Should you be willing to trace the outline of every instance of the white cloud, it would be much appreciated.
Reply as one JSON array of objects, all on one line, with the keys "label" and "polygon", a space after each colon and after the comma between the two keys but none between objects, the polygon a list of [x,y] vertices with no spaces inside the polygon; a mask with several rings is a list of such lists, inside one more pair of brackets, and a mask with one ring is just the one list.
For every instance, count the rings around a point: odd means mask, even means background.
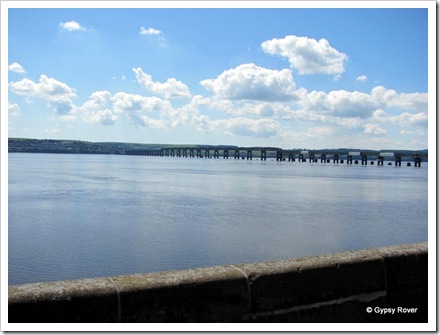
[{"label": "white cloud", "polygon": [[381,86],[372,89],[371,94],[355,91],[351,92],[343,90],[333,91],[328,93],[321,91],[313,91],[309,93],[301,95],[301,99],[299,102],[300,109],[309,114],[322,116],[329,115],[336,117],[349,118],[357,117],[365,119],[373,116],[378,117],[380,113],[384,113],[383,110],[390,108],[422,112],[422,115],[426,115],[427,109],[427,94],[423,93],[410,93],[412,94],[400,93],[400,94],[393,90],[389,90]]},{"label": "white cloud", "polygon": [[340,81],[342,77],[339,73],[337,76],[336,74],[333,78],[333,81]]},{"label": "white cloud", "polygon": [[113,125],[117,119],[119,117],[113,113],[111,109],[111,102],[112,94],[108,91],[98,91],[91,94],[89,98],[78,110],[81,114],[84,120],[89,123],[105,125]]},{"label": "white cloud", "polygon": [[157,97],[147,97],[135,94],[128,93],[122,92],[118,92],[112,97],[113,105],[113,109],[118,113],[149,112],[163,112],[172,109],[170,102]]},{"label": "white cloud", "polygon": [[266,41],[261,44],[262,50],[267,53],[273,55],[278,55],[288,59],[292,68],[297,69],[300,74],[314,74],[318,73],[331,74],[337,74],[345,71],[344,62],[349,59],[346,54],[341,52],[330,46],[329,42],[325,39],[316,40],[308,37],[298,37],[294,35],[289,35],[282,39],[274,39]]},{"label": "white cloud", "polygon": [[398,93],[394,90],[386,88],[382,86],[376,86],[371,92],[372,97],[383,105],[390,107],[396,107],[406,109],[418,110],[427,111],[428,107],[428,93]]},{"label": "white cloud", "polygon": [[172,127],[172,118],[175,113],[175,110],[170,102],[157,97],[147,97],[139,95],[122,92],[118,92],[112,97],[113,109],[116,113],[123,113],[128,117],[132,124],[136,126],[160,128]]},{"label": "white cloud", "polygon": [[373,111],[377,108],[375,101],[371,97],[371,96],[365,93],[355,91],[351,92],[343,90],[331,91],[329,94],[321,91],[312,91],[302,99],[301,106],[307,111],[323,114],[328,114],[341,117],[358,117],[365,118],[370,116]]},{"label": "white cloud", "polygon": [[67,22],[60,22],[59,27],[60,28],[64,30],[71,31],[85,31],[87,30],[78,23],[79,22],[73,21],[69,21]]},{"label": "white cloud", "polygon": [[244,100],[273,101],[283,101],[290,100],[295,98],[295,84],[291,70],[285,69],[280,71],[276,70],[272,70],[260,67],[253,64],[243,64],[235,68],[225,71],[215,79],[209,79],[199,82],[203,87],[214,93],[215,97],[221,99]]},{"label": "white cloud", "polygon": [[154,94],[158,94],[162,95],[166,98],[172,98],[191,97],[188,87],[183,83],[179,81],[174,78],[168,78],[166,82],[162,83],[158,82],[154,82],[151,75],[144,73],[141,68],[133,68],[133,71],[139,84],[144,88]]},{"label": "white cloud", "polygon": [[380,109],[373,113],[372,119],[376,122],[385,123],[397,124],[408,127],[411,126],[427,126],[428,120],[428,116],[427,112],[422,112],[414,113],[404,112],[400,114],[396,115],[391,115]]},{"label": "white cloud", "polygon": [[364,134],[381,135],[383,135],[387,133],[387,131],[376,124],[366,124],[364,125],[363,126],[364,130]]},{"label": "white cloud", "polygon": [[91,123],[105,125],[113,125],[117,119],[118,117],[119,116],[113,114],[113,113],[110,109],[106,109],[104,110],[99,110],[92,113],[90,113],[84,118],[86,122]]},{"label": "white cloud", "polygon": [[23,66],[16,62],[14,62],[8,66],[8,70],[12,72],[19,73],[24,73],[26,72]]},{"label": "white cloud", "polygon": [[141,26],[140,30],[140,34],[143,35],[160,35],[161,33],[161,31],[153,28],[148,28],[148,29],[143,26]]},{"label": "white cloud", "polygon": [[18,104],[14,104],[8,103],[8,114],[11,116],[19,116],[20,114],[20,108]]},{"label": "white cloud", "polygon": [[23,96],[30,97],[37,97],[45,100],[49,102],[50,106],[54,108],[57,114],[64,115],[71,113],[74,105],[71,99],[76,96],[74,89],[70,88],[67,84],[60,82],[53,78],[50,78],[45,75],[41,75],[38,84],[29,79],[25,78],[17,82],[11,82],[9,85],[13,93]]},{"label": "white cloud", "polygon": [[242,136],[257,137],[268,138],[276,135],[279,130],[281,129],[281,125],[276,121],[272,119],[252,119],[239,117],[237,118],[226,119],[213,121],[213,125],[214,124],[224,130],[225,134]]},{"label": "white cloud", "polygon": [[362,82],[366,82],[368,79],[366,75],[361,75],[357,77],[356,80]]}]

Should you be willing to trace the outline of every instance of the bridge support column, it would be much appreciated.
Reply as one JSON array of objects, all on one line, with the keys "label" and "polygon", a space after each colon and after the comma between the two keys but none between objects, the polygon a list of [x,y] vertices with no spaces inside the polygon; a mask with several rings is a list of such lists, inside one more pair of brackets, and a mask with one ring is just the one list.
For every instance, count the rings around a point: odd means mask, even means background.
[{"label": "bridge support column", "polygon": [[227,150],[225,149],[223,153],[223,157],[224,159],[228,159],[229,157],[229,150]]},{"label": "bridge support column", "polygon": [[294,162],[295,160],[294,155],[295,154],[291,153],[289,155],[288,161],[290,161]]},{"label": "bridge support column", "polygon": [[338,163],[339,161],[339,155],[338,154],[334,154],[333,159],[333,163]]},{"label": "bridge support column", "polygon": [[217,158],[218,160],[219,156],[219,151],[220,150],[216,149],[214,151],[214,158]]},{"label": "bridge support column", "polygon": [[378,166],[383,166],[384,164],[384,157],[380,156],[379,155],[378,162]]},{"label": "bridge support column", "polygon": [[416,157],[415,160],[414,166],[417,167],[421,167],[421,159],[420,157]]},{"label": "bridge support column", "polygon": [[187,150],[185,149],[183,149],[183,155],[184,157],[188,157],[187,152]]},{"label": "bridge support column", "polygon": [[326,156],[325,154],[321,154],[321,163],[325,163],[327,161]]},{"label": "bridge support column", "polygon": [[299,162],[303,162],[304,160],[304,154],[300,153],[299,156]]},{"label": "bridge support column", "polygon": [[353,157],[350,155],[348,155],[347,158],[347,164],[352,164],[353,162]]},{"label": "bridge support column", "polygon": [[205,158],[209,158],[209,150],[206,149],[205,152]]},{"label": "bridge support column", "polygon": [[315,162],[315,155],[314,154],[310,154],[309,158],[309,162]]},{"label": "bridge support column", "polygon": [[277,154],[276,159],[278,161],[282,161],[283,159],[283,155],[282,151],[279,150],[275,153]]},{"label": "bridge support column", "polygon": [[252,150],[248,150],[247,153],[247,158],[248,160],[252,160]]},{"label": "bridge support column", "polygon": [[173,149],[171,149],[171,156],[174,157],[175,157],[175,150]]},{"label": "bridge support column", "polygon": [[240,155],[239,150],[236,149],[234,153],[234,159],[240,159]]},{"label": "bridge support column", "polygon": [[362,156],[362,165],[367,165],[368,162],[366,161],[368,160],[367,156]]},{"label": "bridge support column", "polygon": [[396,158],[395,156],[395,166],[401,166],[401,157],[397,156]]},{"label": "bridge support column", "polygon": [[201,149],[197,149],[196,152],[196,154],[197,158],[201,158],[202,156]]},{"label": "bridge support column", "polygon": [[261,150],[261,160],[262,160],[266,161],[267,155],[267,154],[266,150]]},{"label": "bridge support column", "polygon": [[181,157],[181,149],[177,149],[176,152],[177,150],[177,156],[180,157]]}]

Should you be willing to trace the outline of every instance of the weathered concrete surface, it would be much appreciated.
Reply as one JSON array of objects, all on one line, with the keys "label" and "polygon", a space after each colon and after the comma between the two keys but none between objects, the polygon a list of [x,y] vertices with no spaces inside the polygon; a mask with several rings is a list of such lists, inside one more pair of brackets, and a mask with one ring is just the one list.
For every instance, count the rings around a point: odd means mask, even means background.
[{"label": "weathered concrete surface", "polygon": [[[156,273],[70,281],[52,282],[9,286],[9,322],[428,322],[428,252],[427,243],[421,243],[270,262],[213,267]],[[394,314],[380,314],[380,308],[396,308]],[[402,308],[417,308],[415,313]]]}]

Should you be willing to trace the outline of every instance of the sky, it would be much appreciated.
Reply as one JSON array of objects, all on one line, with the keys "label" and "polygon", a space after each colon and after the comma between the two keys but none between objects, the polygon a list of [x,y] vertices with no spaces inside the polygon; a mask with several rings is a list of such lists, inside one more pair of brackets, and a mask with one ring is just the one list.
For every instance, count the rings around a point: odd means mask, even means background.
[{"label": "sky", "polygon": [[8,121],[8,137],[65,139],[116,142],[231,145],[318,149],[330,148],[403,149],[419,150],[428,148],[428,9],[424,8],[237,8],[8,8],[7,44],[8,50],[7,68],[1,73],[7,73]]}]

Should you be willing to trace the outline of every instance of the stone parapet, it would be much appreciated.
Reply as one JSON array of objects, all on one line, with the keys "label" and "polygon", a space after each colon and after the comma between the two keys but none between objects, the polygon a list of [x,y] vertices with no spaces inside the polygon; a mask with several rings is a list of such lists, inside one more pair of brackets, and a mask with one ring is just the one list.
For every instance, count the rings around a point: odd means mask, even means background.
[{"label": "stone parapet", "polygon": [[[89,322],[315,322],[428,322],[428,243],[419,243],[293,259],[249,264],[233,265],[101,278],[27,284],[9,286],[8,313],[8,323],[43,322],[83,323]],[[395,308],[394,313],[381,313],[380,309]]]}]

